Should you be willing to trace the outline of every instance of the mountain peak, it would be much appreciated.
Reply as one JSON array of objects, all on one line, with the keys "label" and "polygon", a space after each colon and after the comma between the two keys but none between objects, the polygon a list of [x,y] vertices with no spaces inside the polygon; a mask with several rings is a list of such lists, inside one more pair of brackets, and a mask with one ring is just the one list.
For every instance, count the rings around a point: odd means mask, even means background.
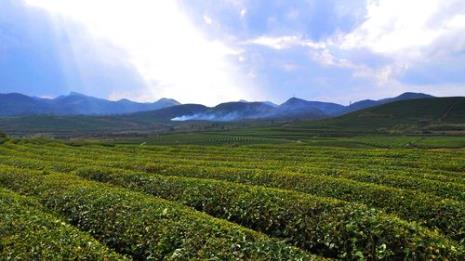
[{"label": "mountain peak", "polygon": [[28,98],[30,97],[23,94],[15,92],[11,92],[11,93],[0,94],[1,96],[10,97],[28,97]]},{"label": "mountain peak", "polygon": [[434,96],[422,93],[406,92],[396,97],[398,99],[412,99],[429,98],[434,98]]},{"label": "mountain peak", "polygon": [[272,102],[268,101],[264,101],[263,103],[270,106],[275,108],[279,106],[279,105],[276,104]]},{"label": "mountain peak", "polygon": [[[174,99],[164,98],[152,103],[139,103],[124,99],[117,101],[112,101],[100,98],[90,96],[76,92],[71,92],[67,95],[60,96],[54,99],[37,98],[15,93],[0,95],[0,115],[12,116],[19,115],[51,114],[54,115],[105,115],[124,114],[147,111],[153,111],[181,104]],[[417,99],[432,98],[433,96],[421,93],[406,92],[396,97],[379,100],[365,100],[354,103],[349,106],[345,106],[334,103],[318,101],[309,101],[295,97],[289,99],[279,106],[268,102],[248,102],[243,100],[235,102],[228,102],[220,104],[208,111],[221,115],[228,115],[225,119],[232,115],[249,119],[256,118],[260,115],[264,118],[279,117],[299,118],[312,119],[316,118],[337,116],[355,111],[396,101]]]},{"label": "mountain peak", "polygon": [[162,98],[158,100],[157,103],[161,103],[159,102],[166,103],[170,103],[174,105],[180,105],[181,103],[174,99],[170,98]]},{"label": "mountain peak", "polygon": [[285,102],[282,104],[289,104],[302,103],[307,102],[306,100],[294,97],[293,97],[289,99]]},{"label": "mountain peak", "polygon": [[70,94],[64,95],[62,95],[57,97],[51,100],[59,101],[62,100],[72,100],[88,98],[93,98],[95,97],[88,96],[84,94],[72,91],[68,93]]},{"label": "mountain peak", "polygon": [[86,97],[90,97],[84,94],[72,91],[67,95],[69,96],[73,96]]},{"label": "mountain peak", "polygon": [[177,105],[180,103],[172,99],[165,99],[152,103],[144,103],[134,102],[127,99],[123,99],[118,101],[112,101],[105,99],[93,97],[73,91],[66,95],[59,96],[53,99],[32,97],[21,94],[0,94],[0,104],[4,105],[4,108],[0,108],[0,116],[34,115],[38,114],[59,115],[108,115],[125,114],[146,111],[156,110]]}]

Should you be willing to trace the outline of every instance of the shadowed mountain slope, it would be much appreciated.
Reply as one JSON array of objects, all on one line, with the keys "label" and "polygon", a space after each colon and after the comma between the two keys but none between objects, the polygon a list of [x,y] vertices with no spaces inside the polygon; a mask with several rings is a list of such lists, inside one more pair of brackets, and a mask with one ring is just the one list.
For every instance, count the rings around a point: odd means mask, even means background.
[{"label": "shadowed mountain slope", "polygon": [[156,110],[176,105],[180,103],[171,99],[161,99],[153,103],[141,103],[130,101],[126,99],[115,101],[110,101],[73,92],[65,96],[60,96],[54,99],[50,99],[31,97],[16,93],[6,94],[0,94],[0,116],[15,116],[38,115],[109,115],[133,113],[135,112]]}]

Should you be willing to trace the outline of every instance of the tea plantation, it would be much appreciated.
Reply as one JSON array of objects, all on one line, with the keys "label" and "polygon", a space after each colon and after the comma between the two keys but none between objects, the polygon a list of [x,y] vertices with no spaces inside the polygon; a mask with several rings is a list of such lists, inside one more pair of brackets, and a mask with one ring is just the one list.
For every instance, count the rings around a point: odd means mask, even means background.
[{"label": "tea plantation", "polygon": [[4,140],[0,145],[0,260],[333,260],[465,260],[465,148],[449,144],[459,144],[452,139],[448,143],[444,137],[435,140],[416,139],[423,146],[404,146],[409,137],[389,138],[309,138],[290,141],[282,137],[265,139],[237,135],[231,138],[216,135],[195,137],[198,144],[182,144],[182,134],[169,138],[160,137],[147,143],[107,144],[99,142],[64,142],[55,140],[35,139]]}]

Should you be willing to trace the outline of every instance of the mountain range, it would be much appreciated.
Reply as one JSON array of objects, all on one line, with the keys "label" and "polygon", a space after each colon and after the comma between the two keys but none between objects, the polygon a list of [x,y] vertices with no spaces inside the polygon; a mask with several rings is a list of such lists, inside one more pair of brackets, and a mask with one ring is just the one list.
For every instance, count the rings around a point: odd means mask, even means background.
[{"label": "mountain range", "polygon": [[334,103],[317,101],[309,101],[297,98],[291,98],[279,106],[270,102],[251,102],[243,101],[222,103],[214,107],[209,107],[198,104],[181,104],[175,100],[164,98],[152,103],[139,103],[125,99],[117,101],[110,101],[73,92],[68,95],[50,99],[32,97],[16,93],[0,94],[0,116],[19,116],[42,115],[68,116],[73,115],[92,115],[96,116],[113,115],[123,118],[131,117],[159,121],[217,121],[224,122],[244,120],[267,119],[318,119],[329,118],[380,105],[397,101],[418,99],[433,98],[433,96],[420,93],[405,93],[396,97],[379,100],[362,100],[347,106]]},{"label": "mountain range", "polygon": [[[246,127],[270,128],[278,131],[320,134],[324,133],[325,135],[347,133],[355,134],[364,133],[426,133],[439,134],[448,133],[456,135],[465,133],[465,97],[432,98],[419,94],[407,93],[394,98],[371,102],[363,102],[350,106],[346,106],[307,101],[293,98],[278,106],[275,106],[261,102],[234,102],[221,104],[212,108],[197,104],[181,104],[150,111],[113,115],[40,115],[0,117],[0,130],[12,136],[46,135],[56,137],[72,137],[117,136],[146,135],[152,133],[185,132],[224,130]],[[351,112],[355,105],[359,108],[366,105],[371,107]]]},{"label": "mountain range", "polygon": [[62,116],[69,115],[108,115],[125,114],[144,111],[156,110],[181,104],[173,99],[168,99],[164,98],[152,103],[139,103],[124,99],[117,101],[112,101],[93,97],[74,92],[72,92],[68,95],[62,96],[52,99],[32,97],[17,93],[0,94],[0,116],[16,116],[39,115],[58,115]]},{"label": "mountain range", "polygon": [[324,119],[319,121],[304,121],[296,122],[286,125],[291,129],[314,130],[318,130],[325,133],[337,132],[337,131],[357,133],[371,132],[398,133],[418,133],[463,135],[465,132],[465,97],[446,97],[441,98],[402,100],[387,102],[381,105],[372,107],[346,114],[342,116]]},{"label": "mountain range", "polygon": [[[354,103],[348,106],[328,102],[314,101],[309,101],[297,98],[292,98],[280,105],[274,106],[267,102],[248,102],[244,101],[223,103],[212,108],[204,107],[199,107],[191,113],[180,115],[171,119],[175,121],[186,121],[190,120],[209,121],[221,121],[225,122],[243,120],[268,119],[317,119],[330,118],[376,106],[393,102],[398,101],[420,99],[435,98],[433,96],[420,93],[405,93],[396,97],[379,100],[365,100]],[[169,111],[181,106],[192,106],[190,105],[179,105],[170,108],[166,108],[165,111]]]}]

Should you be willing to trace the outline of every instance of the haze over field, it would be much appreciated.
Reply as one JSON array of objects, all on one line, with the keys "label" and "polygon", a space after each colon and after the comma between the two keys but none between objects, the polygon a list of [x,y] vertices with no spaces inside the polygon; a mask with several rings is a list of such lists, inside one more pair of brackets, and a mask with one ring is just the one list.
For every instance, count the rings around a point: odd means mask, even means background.
[{"label": "haze over field", "polygon": [[243,99],[251,101],[269,101],[279,104],[294,96],[308,100],[328,101],[347,105],[352,101],[393,97],[404,92],[422,92],[437,96],[464,96],[465,81],[465,2],[461,0],[408,0],[353,0],[270,1],[228,0],[221,1],[83,0],[2,0],[0,6],[0,93],[16,92],[39,97],[54,97],[74,91],[101,98],[116,100],[126,98],[141,102],[153,101],[166,97],[173,98],[182,103],[198,103],[210,106],[225,102]]}]

